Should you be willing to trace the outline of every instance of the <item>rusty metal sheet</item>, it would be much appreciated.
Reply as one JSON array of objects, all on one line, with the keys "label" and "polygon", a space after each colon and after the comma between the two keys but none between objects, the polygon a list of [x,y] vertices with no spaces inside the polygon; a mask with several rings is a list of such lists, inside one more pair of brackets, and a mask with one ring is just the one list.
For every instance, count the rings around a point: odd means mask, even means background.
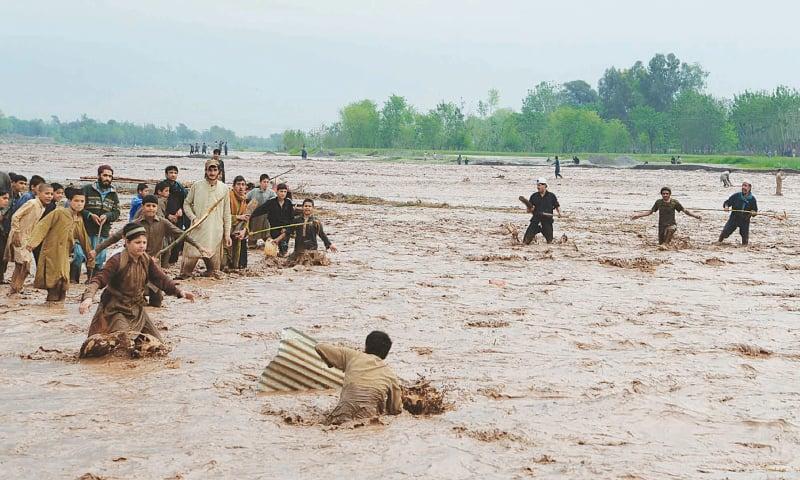
[{"label": "rusty metal sheet", "polygon": [[258,383],[259,390],[263,392],[287,392],[307,390],[318,390],[342,387],[344,375],[342,371],[333,368],[329,368],[315,350],[316,340],[293,328],[289,327],[283,330],[277,356],[270,362],[263,372]]}]

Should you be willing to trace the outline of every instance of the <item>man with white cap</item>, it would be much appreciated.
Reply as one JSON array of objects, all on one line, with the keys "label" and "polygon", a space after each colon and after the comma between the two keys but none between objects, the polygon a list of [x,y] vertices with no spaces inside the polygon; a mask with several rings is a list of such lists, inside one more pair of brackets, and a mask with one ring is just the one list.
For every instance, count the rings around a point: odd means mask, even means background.
[{"label": "man with white cap", "polygon": [[559,217],[561,217],[560,205],[554,193],[547,191],[547,180],[544,178],[537,178],[537,191],[530,196],[527,206],[527,212],[533,214],[528,228],[524,236],[523,243],[527,245],[530,244],[538,233],[542,233],[548,244],[553,242],[553,210],[557,212]]},{"label": "man with white cap", "polygon": [[733,210],[718,239],[718,243],[722,243],[723,240],[731,235],[738,227],[742,240],[743,246],[748,244],[749,236],[749,229],[751,217],[755,216],[758,209],[756,198],[751,194],[752,186],[750,180],[745,180],[742,184],[741,191],[732,195],[723,203],[723,207],[726,212]]}]

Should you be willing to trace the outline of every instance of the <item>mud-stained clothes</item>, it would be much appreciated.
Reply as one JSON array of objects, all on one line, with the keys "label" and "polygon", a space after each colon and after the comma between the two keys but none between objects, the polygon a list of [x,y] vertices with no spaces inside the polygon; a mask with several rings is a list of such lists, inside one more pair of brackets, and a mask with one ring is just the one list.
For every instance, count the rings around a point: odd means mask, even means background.
[{"label": "mud-stained clothes", "polygon": [[741,192],[737,192],[729,197],[723,204],[723,208],[729,207],[733,210],[744,210],[742,211],[732,211],[720,235],[720,241],[728,237],[738,229],[742,240],[742,245],[747,245],[749,241],[749,230],[751,214],[747,212],[757,212],[758,210],[756,198],[751,194],[745,195]]},{"label": "mud-stained clothes", "polygon": [[325,420],[325,424],[340,424],[350,420],[370,418],[383,414],[396,415],[402,413],[402,391],[397,377],[382,359],[374,355],[348,348],[325,343],[320,343],[315,346],[317,352],[328,365],[344,372],[344,382],[339,402]]},{"label": "mud-stained clothes", "polygon": [[35,226],[41,217],[45,206],[37,199],[33,199],[22,205],[13,216],[4,255],[4,260],[9,263],[13,262],[15,267],[11,280],[10,293],[21,292],[25,281],[30,271],[33,255],[25,247]]},{"label": "mud-stained clothes", "polygon": [[[44,289],[48,291],[47,301],[64,301],[69,285],[70,261],[69,257],[76,240],[86,250],[91,249],[89,238],[84,226],[82,216],[62,207],[58,207],[50,214],[37,223],[27,244],[32,247],[41,246],[34,283],[34,287],[38,289]],[[94,268],[94,260],[89,260],[88,264],[89,268]]]},{"label": "mud-stained clothes", "polygon": [[145,333],[162,340],[161,336],[146,313],[144,296],[148,282],[166,293],[181,298],[183,294],[174,282],[162,271],[157,262],[146,254],[134,258],[126,250],[109,258],[103,269],[91,279],[81,299],[93,298],[98,290],[105,288],[90,326],[87,337],[100,333],[132,332],[134,337],[139,333]]},{"label": "mud-stained clothes", "polygon": [[730,179],[730,174],[726,172],[724,172],[720,175],[720,179],[723,185],[723,187],[729,187],[732,185]]},{"label": "mud-stained clothes", "polygon": [[202,258],[208,273],[214,272],[220,268],[223,255],[223,239],[230,235],[231,229],[230,203],[227,198],[229,189],[222,181],[216,181],[213,186],[206,180],[194,182],[184,203],[184,213],[190,222],[198,221],[219,199],[221,201],[205,221],[190,233],[186,238],[190,237],[213,254],[211,258],[204,258],[197,248],[186,242],[183,253],[184,257],[180,273],[185,276],[191,275],[198,261]]},{"label": "mud-stained clothes", "polygon": [[315,251],[318,249],[317,236],[321,239],[326,249],[331,246],[331,242],[323,229],[322,223],[313,215],[309,217],[299,216],[294,218],[291,224],[303,224],[291,228],[292,232],[295,237],[295,244],[294,253],[297,254],[307,251]]},{"label": "mud-stained clothes", "polygon": [[[280,227],[292,224],[294,216],[294,206],[292,202],[289,198],[285,199],[282,206],[277,197],[269,200],[259,207],[254,210],[251,216],[253,218],[266,214],[271,228],[276,228],[269,232],[272,239],[275,239],[280,236],[282,229],[274,227]],[[288,234],[279,244],[279,251],[284,255],[288,250]]]},{"label": "mud-stained clothes", "polygon": [[658,238],[659,244],[665,243],[670,230],[674,232],[677,226],[675,212],[682,212],[685,208],[676,200],[671,198],[667,203],[662,199],[657,199],[650,211],[653,212],[658,212],[659,216],[658,229]]},{"label": "mud-stained clothes", "polygon": [[[189,192],[180,182],[167,179],[169,186],[169,196],[166,207],[166,215],[163,216],[168,219],[170,215],[175,215],[178,211],[182,209],[185,199]],[[176,263],[180,253],[183,249],[183,240],[173,248],[168,258],[168,262],[172,264]],[[189,224],[186,215],[182,215],[173,223],[184,231]]]},{"label": "mud-stained clothes", "polygon": [[542,233],[548,243],[552,243],[553,239],[553,213],[555,209],[560,207],[556,195],[547,190],[544,195],[534,192],[529,199],[534,208],[530,224],[524,236],[524,243],[529,244],[534,238],[536,234]]},{"label": "mud-stained clothes", "polygon": [[[270,235],[268,231],[263,231],[271,227],[270,226],[267,215],[263,215],[256,217],[251,217],[250,222],[250,231],[255,232],[260,232],[250,237],[251,241],[250,244],[251,248],[255,246],[258,240],[266,240]],[[271,189],[262,190],[259,185],[259,188],[256,188],[247,193],[247,197],[248,203],[255,201],[257,209],[271,199],[276,197],[276,193]]]},{"label": "mud-stained clothes", "polygon": [[239,239],[234,236],[237,233],[242,231],[249,232],[248,227],[249,223],[236,219],[237,216],[248,214],[248,202],[246,196],[239,197],[234,189],[230,189],[229,193],[232,229],[231,234],[231,247],[225,247],[225,265],[231,269],[243,269],[247,267],[248,243],[248,238],[246,235],[244,239]]}]

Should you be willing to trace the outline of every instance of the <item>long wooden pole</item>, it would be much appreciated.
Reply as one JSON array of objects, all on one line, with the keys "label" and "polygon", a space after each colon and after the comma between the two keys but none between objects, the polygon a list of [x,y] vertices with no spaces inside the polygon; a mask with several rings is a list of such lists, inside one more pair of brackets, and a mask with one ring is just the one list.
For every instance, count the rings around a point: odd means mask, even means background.
[{"label": "long wooden pole", "polygon": [[170,250],[181,241],[193,230],[203,223],[223,200],[230,197],[226,194],[218,199],[215,203],[210,206],[202,217],[183,232],[178,238],[158,252],[157,257],[159,257],[166,252]]}]

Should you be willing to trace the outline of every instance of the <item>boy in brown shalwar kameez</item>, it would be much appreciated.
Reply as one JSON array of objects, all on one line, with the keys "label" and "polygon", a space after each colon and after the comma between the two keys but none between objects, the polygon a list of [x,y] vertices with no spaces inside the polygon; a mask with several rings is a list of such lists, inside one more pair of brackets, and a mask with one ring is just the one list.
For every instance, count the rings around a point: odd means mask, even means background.
[{"label": "boy in brown shalwar kameez", "polygon": [[[143,198],[140,210],[134,223],[145,227],[148,245],[147,254],[164,268],[168,267],[169,251],[162,254],[160,260],[156,255],[164,247],[165,239],[179,236],[183,233],[178,227],[161,216],[157,214],[160,208],[158,199],[152,195],[148,195]],[[99,252],[112,246],[124,238],[124,229],[120,229],[89,252],[89,258],[94,259]],[[149,287],[147,293],[150,306],[160,307],[163,299],[162,291]],[[198,249],[203,255],[211,257],[211,253],[190,237],[186,237],[186,242]]]},{"label": "boy in brown shalwar kameez", "polygon": [[44,212],[45,206],[52,201],[53,193],[52,187],[44,182],[37,186],[37,196],[24,204],[13,214],[4,257],[7,262],[15,262],[15,267],[10,284],[9,297],[22,291],[25,280],[30,272],[31,263],[33,259],[33,255],[25,246],[35,226]]},{"label": "boy in brown shalwar kameez", "polygon": [[[183,291],[162,271],[156,260],[147,255],[147,233],[145,228],[139,224],[129,223],[123,229],[125,240],[125,250],[111,257],[105,264],[103,270],[92,278],[83,295],[79,311],[84,315],[89,309],[97,290],[104,288],[99,304],[89,328],[88,336],[121,332],[128,335],[129,339],[135,339],[141,334],[149,335],[161,341],[161,337],[145,310],[144,294],[149,283],[170,295],[194,301],[194,294]],[[81,357],[93,355],[90,351],[85,351],[85,343],[80,352]]]},{"label": "boy in brown shalwar kameez", "polygon": [[[46,289],[48,293],[46,301],[51,302],[64,302],[69,286],[70,256],[75,240],[79,241],[84,251],[89,251],[91,245],[88,234],[85,229],[81,213],[85,204],[85,197],[82,190],[73,190],[69,202],[69,208],[58,207],[36,224],[26,247],[30,251],[41,245],[34,284],[36,289]],[[94,258],[88,260],[88,268],[94,268]]]},{"label": "boy in brown shalwar kameez", "polygon": [[335,367],[345,372],[344,382],[339,402],[332,412],[327,415],[324,424],[329,425],[337,425],[352,420],[370,418],[383,414],[396,415],[402,413],[402,392],[396,374],[383,362],[393,344],[386,332],[374,331],[367,336],[365,344],[365,352],[321,342],[315,346],[316,351],[329,367]]}]

